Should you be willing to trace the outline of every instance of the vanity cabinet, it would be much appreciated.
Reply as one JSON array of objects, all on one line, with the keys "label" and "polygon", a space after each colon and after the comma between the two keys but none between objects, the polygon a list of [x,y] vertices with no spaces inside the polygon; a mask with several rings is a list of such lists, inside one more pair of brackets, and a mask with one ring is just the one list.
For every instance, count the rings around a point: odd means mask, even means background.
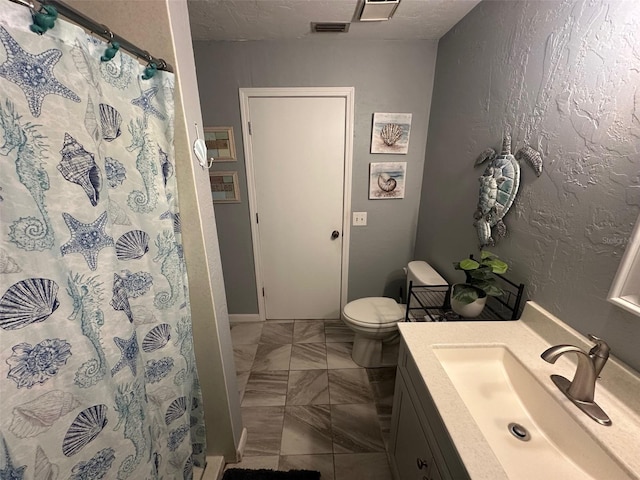
[{"label": "vanity cabinet", "polygon": [[421,480],[425,479],[432,480],[431,472],[434,464],[434,459],[430,446],[417,415],[416,409],[411,400],[404,383],[396,380],[396,386],[394,404],[394,412],[397,404],[398,416],[394,425],[396,429],[393,439],[392,453],[398,474],[398,479],[407,480]]},{"label": "vanity cabinet", "polygon": [[426,386],[403,340],[400,347],[398,366],[396,378],[391,429],[390,454],[393,474],[397,480],[462,480],[470,478],[437,411]]}]

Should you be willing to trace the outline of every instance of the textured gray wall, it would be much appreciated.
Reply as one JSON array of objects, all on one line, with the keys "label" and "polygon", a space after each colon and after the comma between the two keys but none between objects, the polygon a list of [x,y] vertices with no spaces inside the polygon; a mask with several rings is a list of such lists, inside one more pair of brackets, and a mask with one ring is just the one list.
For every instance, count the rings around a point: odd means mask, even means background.
[{"label": "textured gray wall", "polygon": [[505,220],[510,234],[491,250],[512,263],[511,276],[526,283],[528,296],[580,332],[593,333],[607,340],[618,357],[640,370],[640,319],[606,302],[606,297],[638,213],[640,202],[640,1],[484,1],[440,40],[430,124],[416,250],[416,256],[429,259],[450,281],[463,280],[450,263],[478,250],[472,216],[477,204],[478,180],[485,167],[474,167],[474,160],[485,147],[499,148],[504,124],[512,125],[516,149],[527,141],[544,151],[544,173],[538,179],[528,165],[522,164],[522,181],[519,196]]},{"label": "textured gray wall", "polygon": [[[355,86],[355,130],[352,181],[352,211],[368,211],[368,226],[351,228],[349,280],[349,299],[386,294],[395,298],[403,282],[402,269],[412,258],[415,239],[437,44],[432,41],[335,41],[330,38],[316,41],[299,40],[276,42],[194,42],[197,72],[204,121],[206,125],[232,125],[236,134],[237,162],[216,164],[214,169],[239,171],[242,204],[217,204],[215,208],[229,312],[233,314],[257,313],[257,304],[238,95],[238,88],[263,87],[302,87]],[[369,153],[373,112],[413,113],[408,155],[374,155]],[[368,200],[368,182],[369,162],[407,161],[406,197],[398,200]]]}]

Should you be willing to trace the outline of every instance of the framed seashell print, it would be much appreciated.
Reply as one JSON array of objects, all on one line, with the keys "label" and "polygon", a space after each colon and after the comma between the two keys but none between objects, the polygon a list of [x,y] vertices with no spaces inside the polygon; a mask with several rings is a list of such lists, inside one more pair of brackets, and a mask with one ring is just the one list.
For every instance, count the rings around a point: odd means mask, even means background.
[{"label": "framed seashell print", "polygon": [[374,113],[372,130],[371,149],[371,154],[407,154],[408,150],[411,125],[412,114],[408,113]]},{"label": "framed seashell print", "polygon": [[369,199],[403,199],[405,192],[406,162],[380,162],[380,163],[370,163],[370,180]]},{"label": "framed seashell print", "polygon": [[233,127],[229,126],[225,126],[221,127],[204,127],[204,138],[207,149],[207,157],[209,161],[216,162],[227,162],[236,161],[236,156],[235,143],[233,133]]},{"label": "framed seashell print", "polygon": [[238,176],[237,171],[210,171],[209,175],[210,180],[213,203],[240,203],[240,199],[238,181]]}]

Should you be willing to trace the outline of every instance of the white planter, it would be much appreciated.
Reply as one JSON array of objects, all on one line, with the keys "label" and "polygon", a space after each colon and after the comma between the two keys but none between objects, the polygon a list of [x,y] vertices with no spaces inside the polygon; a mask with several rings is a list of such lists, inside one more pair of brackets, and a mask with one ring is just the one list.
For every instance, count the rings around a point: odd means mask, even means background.
[{"label": "white planter", "polygon": [[455,291],[457,286],[463,284],[454,284],[452,288],[452,293],[450,301],[452,310],[463,317],[470,318],[475,318],[481,314],[485,306],[487,299],[487,297],[484,291],[479,290],[483,295],[473,302],[466,304],[455,299],[453,294]]}]

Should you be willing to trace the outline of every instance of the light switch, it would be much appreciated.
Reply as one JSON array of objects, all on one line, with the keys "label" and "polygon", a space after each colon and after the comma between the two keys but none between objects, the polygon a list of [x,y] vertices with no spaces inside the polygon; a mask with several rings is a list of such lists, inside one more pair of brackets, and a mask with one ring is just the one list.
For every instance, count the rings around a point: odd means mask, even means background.
[{"label": "light switch", "polygon": [[366,226],[367,224],[367,212],[353,212],[353,226]]}]

